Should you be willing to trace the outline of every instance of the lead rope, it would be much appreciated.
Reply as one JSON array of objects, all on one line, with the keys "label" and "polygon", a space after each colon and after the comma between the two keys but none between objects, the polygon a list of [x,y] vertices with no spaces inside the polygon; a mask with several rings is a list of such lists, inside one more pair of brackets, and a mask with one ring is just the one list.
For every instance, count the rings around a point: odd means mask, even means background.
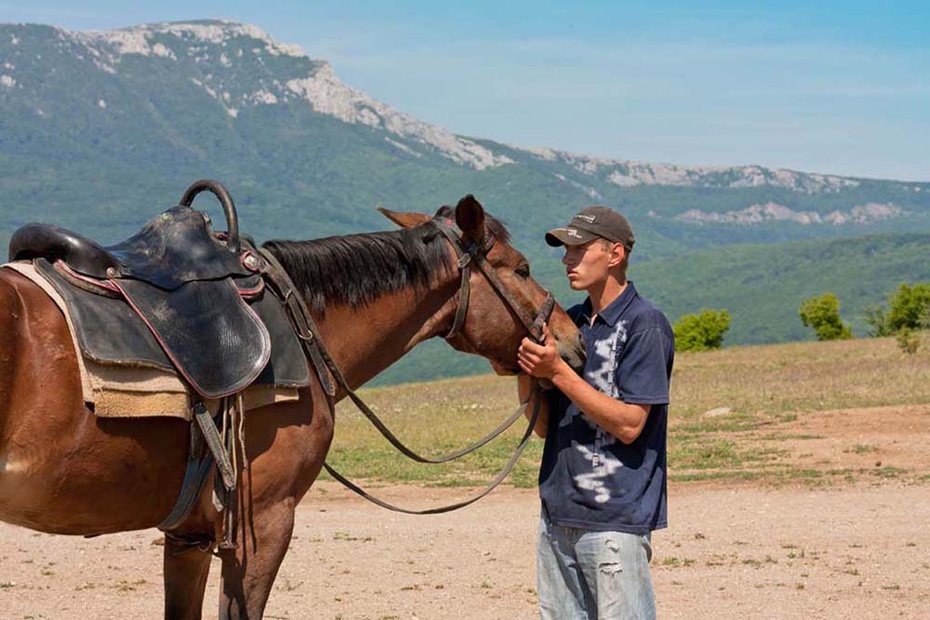
[{"label": "lead rope", "polygon": [[385,509],[406,514],[421,515],[446,513],[469,505],[485,497],[504,481],[510,473],[524,450],[534,430],[539,414],[542,392],[539,387],[538,381],[533,379],[529,397],[517,406],[517,412],[524,413],[530,398],[535,395],[533,409],[526,429],[516,449],[508,461],[492,482],[476,495],[468,499],[445,506],[420,510],[402,508],[372,495],[337,472],[324,461],[324,468],[332,477],[352,491],[371,502]]}]

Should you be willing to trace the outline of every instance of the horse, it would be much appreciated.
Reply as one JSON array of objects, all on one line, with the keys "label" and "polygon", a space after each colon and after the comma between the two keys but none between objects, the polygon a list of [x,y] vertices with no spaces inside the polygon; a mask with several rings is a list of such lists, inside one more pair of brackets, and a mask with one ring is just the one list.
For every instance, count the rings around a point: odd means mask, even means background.
[{"label": "horse", "polygon": [[[443,207],[435,215],[381,210],[400,229],[306,241],[268,241],[261,249],[275,257],[300,293],[334,364],[340,369],[350,390],[359,387],[426,339],[443,336],[457,350],[486,357],[498,374],[517,374],[516,350],[529,329],[518,314],[534,315],[551,296],[532,278],[526,258],[510,245],[508,231],[469,194],[453,208]],[[192,424],[177,418],[98,418],[83,401],[77,354],[61,311],[36,284],[11,269],[0,269],[0,521],[47,533],[90,536],[156,527],[171,510],[182,488]],[[248,411],[244,418],[245,464],[237,473],[235,547],[217,545],[225,523],[213,503],[211,484],[200,493],[186,519],[165,538],[163,565],[165,618],[200,618],[212,554],[221,557],[220,618],[260,618],[293,533],[296,507],[321,472],[334,432],[333,404],[347,394],[343,386],[332,397],[315,374],[313,383],[299,391],[299,399]],[[558,305],[547,322],[563,358],[578,369],[583,363],[583,349],[576,326]],[[461,247],[506,289],[502,296],[485,273],[468,265]],[[444,234],[453,223],[461,233],[459,240]]]}]

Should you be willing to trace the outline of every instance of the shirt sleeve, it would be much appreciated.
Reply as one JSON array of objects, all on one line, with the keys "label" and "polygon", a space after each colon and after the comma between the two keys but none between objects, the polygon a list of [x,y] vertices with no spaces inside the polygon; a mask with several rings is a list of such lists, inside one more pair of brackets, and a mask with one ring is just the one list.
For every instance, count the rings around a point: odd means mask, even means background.
[{"label": "shirt sleeve", "polygon": [[669,367],[671,351],[671,344],[668,337],[659,326],[652,326],[632,334],[620,352],[615,380],[619,389],[620,399],[630,404],[657,405],[669,404]]}]

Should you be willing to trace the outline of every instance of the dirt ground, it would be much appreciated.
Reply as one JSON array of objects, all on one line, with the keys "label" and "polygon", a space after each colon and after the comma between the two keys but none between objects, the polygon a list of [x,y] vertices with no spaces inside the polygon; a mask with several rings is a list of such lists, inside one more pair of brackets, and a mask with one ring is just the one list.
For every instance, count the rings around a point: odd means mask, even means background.
[{"label": "dirt ground", "polygon": [[[772,488],[754,483],[671,485],[669,528],[654,534],[653,576],[661,618],[930,618],[930,410],[930,406],[828,412],[804,417],[786,429],[796,437],[816,431],[816,438],[785,440],[800,468],[818,467],[856,472],[818,487],[795,484]],[[534,550],[539,504],[534,490],[500,489],[476,504],[448,515],[410,516],[384,511],[330,483],[314,487],[299,508],[295,536],[266,610],[266,618],[499,619],[536,618]],[[162,614],[160,534],[155,529],[92,539],[54,536],[0,524],[0,616],[4,618],[157,618]],[[467,491],[406,486],[378,489],[382,497],[422,508],[463,498]],[[209,582],[205,617],[215,617],[217,565]],[[878,468],[885,475],[865,476],[869,468]]]}]

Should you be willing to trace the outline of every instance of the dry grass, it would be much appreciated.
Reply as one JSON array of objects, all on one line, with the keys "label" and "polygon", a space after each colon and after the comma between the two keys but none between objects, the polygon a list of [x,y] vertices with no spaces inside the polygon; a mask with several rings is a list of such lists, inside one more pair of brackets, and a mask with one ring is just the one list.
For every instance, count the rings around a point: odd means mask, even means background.
[{"label": "dry grass", "polygon": [[[678,354],[673,380],[669,446],[670,477],[678,481],[745,478],[774,483],[787,480],[823,480],[826,467],[799,468],[783,444],[817,438],[817,433],[797,434],[790,426],[822,411],[930,403],[930,352],[903,355],[892,338],[821,343],[815,342],[731,348],[713,352]],[[361,395],[403,442],[418,452],[433,456],[448,453],[482,436],[506,417],[516,405],[515,379],[481,376],[459,379],[362,390]],[[346,400],[337,412],[336,438],[328,461],[349,477],[387,483],[409,481],[439,485],[471,485],[486,482],[502,466],[526,426],[520,421],[500,439],[473,455],[449,465],[417,465],[397,453]],[[542,442],[533,440],[510,480],[518,486],[533,486]],[[827,471],[828,479],[850,478],[850,471]],[[866,454],[875,449],[851,447],[849,453]],[[900,475],[888,469],[883,475]]]},{"label": "dry grass", "polygon": [[811,342],[749,347],[736,347],[715,352],[684,354],[678,356],[673,377],[673,395],[676,418],[688,418],[717,407],[726,406],[738,412],[754,415],[775,415],[789,412],[930,403],[930,354],[903,355],[892,337],[817,343]]}]

